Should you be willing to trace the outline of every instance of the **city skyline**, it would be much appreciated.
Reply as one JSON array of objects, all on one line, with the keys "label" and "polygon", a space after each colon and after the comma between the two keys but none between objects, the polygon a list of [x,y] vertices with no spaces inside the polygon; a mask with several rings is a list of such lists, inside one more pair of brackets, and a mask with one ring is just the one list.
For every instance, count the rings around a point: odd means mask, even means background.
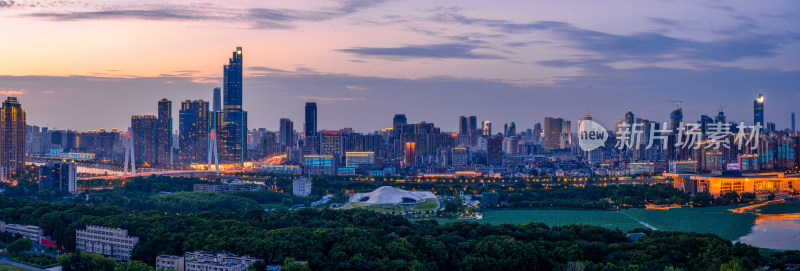
[{"label": "city skyline", "polygon": [[[796,14],[785,12],[798,8],[792,1],[757,4],[746,2],[670,2],[625,3],[631,8],[620,9],[620,2],[568,4],[554,2],[489,4],[469,2],[453,4],[381,1],[331,1],[317,4],[281,3],[239,5],[183,3],[162,4],[143,2],[138,4],[110,1],[42,6],[25,0],[0,4],[0,22],[21,26],[7,31],[16,40],[0,45],[0,56],[18,65],[0,67],[0,96],[16,96],[29,112],[28,123],[61,129],[90,130],[118,128],[124,130],[131,115],[156,114],[155,101],[212,100],[212,88],[223,86],[221,68],[230,49],[242,45],[249,55],[244,67],[243,107],[252,114],[248,126],[278,130],[279,118],[289,118],[302,127],[305,102],[318,102],[318,130],[351,127],[363,133],[389,127],[391,115],[405,113],[411,122],[430,121],[447,131],[457,131],[458,117],[474,115],[499,127],[514,119],[519,127],[531,127],[548,116],[577,121],[588,111],[607,126],[630,110],[640,117],[664,123],[676,105],[665,101],[681,100],[685,120],[698,120],[702,114],[713,116],[722,104],[730,121],[752,121],[751,100],[762,92],[765,96],[765,122],[774,122],[779,129],[791,127],[790,118],[800,100],[796,85],[800,72]],[[44,35],[37,31],[24,31],[42,28],[63,29],[78,38]],[[37,46],[50,38],[67,43],[57,48]],[[163,43],[132,42],[167,37]],[[124,38],[115,33],[112,26],[124,27]],[[596,11],[625,16],[590,16]],[[553,12],[528,12],[540,9]]]}]

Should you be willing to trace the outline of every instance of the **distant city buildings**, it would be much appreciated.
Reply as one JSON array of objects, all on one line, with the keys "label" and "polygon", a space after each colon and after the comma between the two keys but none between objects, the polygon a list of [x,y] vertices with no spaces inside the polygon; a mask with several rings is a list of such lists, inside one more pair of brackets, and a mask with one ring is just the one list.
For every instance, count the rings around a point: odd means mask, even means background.
[{"label": "distant city buildings", "polygon": [[763,127],[765,125],[764,118],[764,98],[763,94],[759,94],[755,101],[754,102],[754,119],[753,123],[756,124],[760,125]]},{"label": "distant city buildings", "polygon": [[76,250],[96,253],[116,259],[118,261],[130,261],[133,249],[139,243],[139,237],[133,236],[129,236],[126,229],[104,227],[90,225],[83,229],[76,229]]}]

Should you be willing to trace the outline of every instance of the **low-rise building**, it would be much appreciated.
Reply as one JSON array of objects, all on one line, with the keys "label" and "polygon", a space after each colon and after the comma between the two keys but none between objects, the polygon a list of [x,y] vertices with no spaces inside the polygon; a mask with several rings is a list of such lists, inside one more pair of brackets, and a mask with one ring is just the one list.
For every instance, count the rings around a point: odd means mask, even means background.
[{"label": "low-rise building", "polygon": [[40,227],[31,225],[7,224],[4,222],[0,222],[0,232],[8,232],[14,234],[19,234],[24,237],[31,240],[36,244],[40,244],[42,239],[48,239],[44,234],[43,230]]},{"label": "low-rise building", "polygon": [[170,270],[183,271],[185,270],[184,261],[184,257],[177,256],[171,255],[161,255],[156,258],[156,270]]},{"label": "low-rise building", "polygon": [[127,261],[131,260],[132,251],[140,239],[135,236],[128,236],[128,232],[126,229],[95,226],[90,225],[83,229],[76,229],[76,250],[97,253],[106,256],[112,257],[119,261]]},{"label": "low-rise building", "polygon": [[293,181],[293,188],[292,186],[293,194],[296,195],[303,196],[307,196],[311,194],[312,185],[312,181],[308,178],[298,178],[294,180]]},{"label": "low-rise building", "polygon": [[248,255],[240,256],[225,252],[217,252],[215,253],[203,251],[195,251],[191,252],[186,252],[184,258],[185,271],[208,271],[212,270],[217,271],[244,271],[252,264],[259,260]]},{"label": "low-rise building", "polygon": [[212,184],[200,183],[194,184],[193,189],[195,191],[222,192],[243,191],[257,191],[262,189],[259,185],[246,184],[236,181],[233,182],[228,182],[220,184]]}]

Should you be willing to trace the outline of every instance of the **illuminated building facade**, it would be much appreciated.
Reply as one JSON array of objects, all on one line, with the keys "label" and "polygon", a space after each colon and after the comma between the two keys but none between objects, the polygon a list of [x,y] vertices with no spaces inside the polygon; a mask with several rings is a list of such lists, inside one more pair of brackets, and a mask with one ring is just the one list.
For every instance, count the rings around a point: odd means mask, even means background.
[{"label": "illuminated building facade", "polygon": [[321,155],[328,155],[333,157],[336,164],[340,163],[342,155],[342,134],[338,131],[325,130],[320,132],[321,139],[320,152]]},{"label": "illuminated building facade", "polygon": [[209,106],[208,102],[201,100],[191,101],[187,100],[181,103],[181,109],[179,113],[179,146],[181,163],[203,163],[207,158],[210,128],[209,121]]},{"label": "illuminated building facade", "polygon": [[405,147],[404,165],[411,165],[416,163],[416,143],[414,142],[406,142]]},{"label": "illuminated building facade", "polygon": [[26,114],[16,97],[9,97],[4,101],[0,110],[0,166],[6,169],[5,175],[9,175],[23,170],[25,164]]},{"label": "illuminated building facade", "polygon": [[303,167],[306,174],[325,175],[331,175],[335,174],[334,159],[331,155],[308,155],[303,157],[304,161]]},{"label": "illuminated building facade", "polygon": [[759,94],[759,95],[755,101],[754,99],[754,125],[757,124],[761,125],[762,127],[765,125],[764,118],[764,98],[763,94]]},{"label": "illuminated building facade", "polygon": [[172,126],[173,122],[172,115],[172,102],[164,98],[158,102],[158,112],[157,137],[157,148],[156,157],[158,165],[168,165],[172,163]]},{"label": "illuminated building facade", "polygon": [[375,164],[375,157],[374,152],[346,152],[345,155],[346,167],[359,167],[370,166]]},{"label": "illuminated building facade", "polygon": [[545,151],[549,151],[560,147],[560,140],[561,128],[564,121],[560,118],[554,118],[548,117],[544,119],[544,147]]},{"label": "illuminated building facade", "polygon": [[247,112],[243,110],[242,106],[243,72],[243,54],[242,47],[237,47],[229,60],[229,64],[224,66],[223,90],[224,94],[224,105],[222,115],[222,120],[219,124],[219,140],[220,150],[222,160],[229,162],[244,162],[247,148]]},{"label": "illuminated building facade", "polygon": [[156,163],[156,137],[157,117],[152,115],[134,115],[131,120],[132,136],[134,140],[134,149],[135,161],[152,165]]},{"label": "illuminated building facade", "polygon": [[767,173],[748,175],[743,175],[737,171],[725,171],[720,175],[673,174],[669,173],[664,175],[674,178],[674,187],[687,193],[693,194],[703,192],[708,192],[716,198],[729,192],[734,192],[741,194],[746,192],[753,193],[757,195],[766,195],[772,193],[786,193],[797,191],[800,180],[800,176],[786,176],[782,173]]}]

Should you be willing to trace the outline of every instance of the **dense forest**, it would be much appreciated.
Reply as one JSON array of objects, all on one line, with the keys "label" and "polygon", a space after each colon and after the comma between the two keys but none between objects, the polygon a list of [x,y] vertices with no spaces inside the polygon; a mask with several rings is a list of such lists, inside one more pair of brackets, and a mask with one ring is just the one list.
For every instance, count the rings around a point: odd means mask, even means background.
[{"label": "dense forest", "polygon": [[61,202],[32,201],[0,196],[0,219],[7,222],[39,225],[60,244],[73,251],[75,247],[75,229],[90,225],[126,228],[131,235],[140,236],[140,242],[134,250],[134,259],[153,265],[156,256],[163,254],[181,254],[186,251],[200,249],[211,251],[224,250],[239,254],[248,254],[265,260],[282,262],[287,257],[310,261],[312,270],[542,270],[561,269],[570,266],[583,266],[587,270],[664,270],[667,266],[687,270],[718,270],[724,264],[740,266],[748,270],[765,265],[780,267],[786,262],[800,262],[800,253],[796,251],[763,253],[753,247],[728,241],[713,235],[641,230],[648,235],[633,243],[621,231],[581,225],[551,227],[535,223],[495,226],[473,222],[460,222],[441,225],[435,221],[411,222],[405,218],[361,210],[304,209],[295,211],[265,211],[257,209],[234,212],[211,211],[188,214],[172,214],[156,211],[132,211],[119,207]]}]

